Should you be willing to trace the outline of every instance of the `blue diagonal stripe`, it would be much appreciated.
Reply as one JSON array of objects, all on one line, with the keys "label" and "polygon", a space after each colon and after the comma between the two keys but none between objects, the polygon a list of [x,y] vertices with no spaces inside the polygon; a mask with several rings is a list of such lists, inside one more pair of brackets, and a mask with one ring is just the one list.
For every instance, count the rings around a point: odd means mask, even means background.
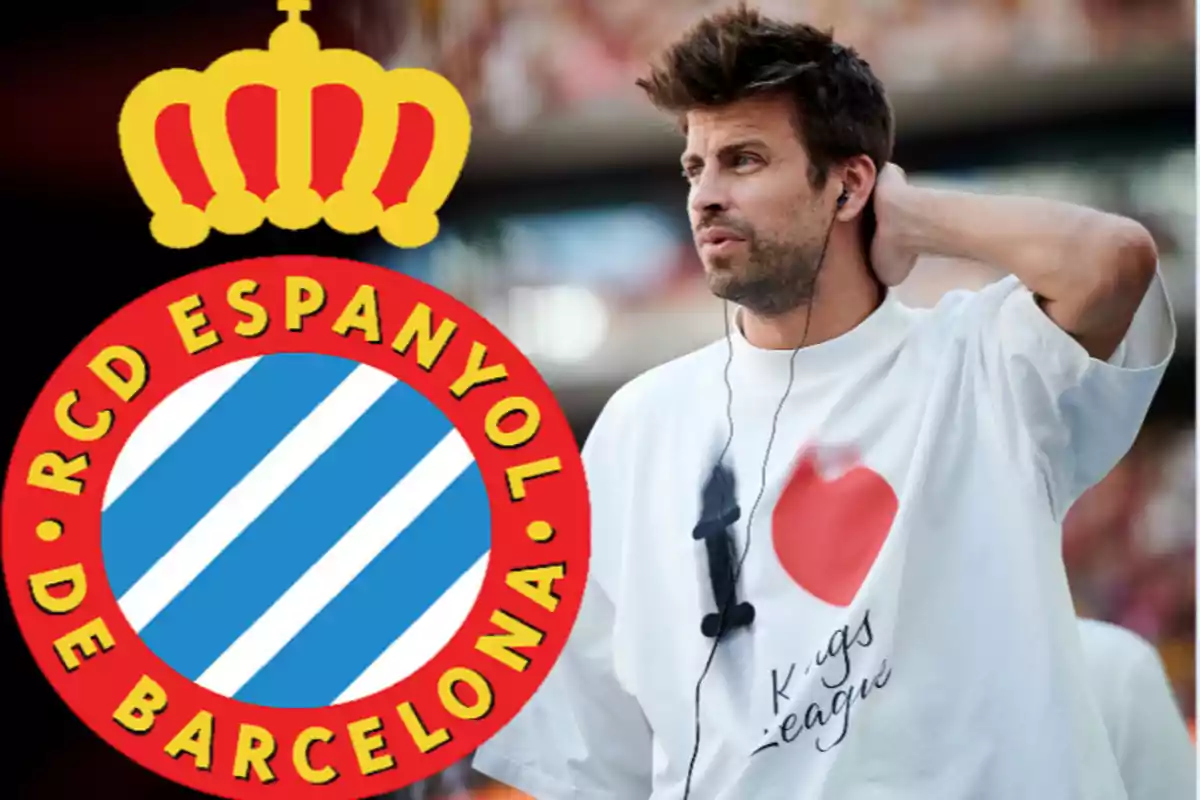
[{"label": "blue diagonal stripe", "polygon": [[102,548],[108,580],[115,595],[120,597],[358,366],[352,361],[328,356],[304,354],[280,354],[262,358],[199,419],[104,512],[102,518]]},{"label": "blue diagonal stripe", "polygon": [[141,634],[156,654],[183,675],[195,679],[433,448],[453,428],[438,408],[409,386],[397,382],[157,617]]},{"label": "blue diagonal stripe", "polygon": [[278,707],[321,707],[331,703],[395,640],[413,624],[452,584],[489,550],[491,517],[488,498],[478,466],[473,464],[403,532],[376,559],[234,697],[239,700],[260,705]]}]

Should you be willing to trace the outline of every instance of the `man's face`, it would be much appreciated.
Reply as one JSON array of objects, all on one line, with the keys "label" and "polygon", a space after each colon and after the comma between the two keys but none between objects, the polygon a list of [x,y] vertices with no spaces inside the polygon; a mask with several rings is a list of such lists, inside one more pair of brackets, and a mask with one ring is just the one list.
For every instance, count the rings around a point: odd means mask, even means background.
[{"label": "man's face", "polygon": [[687,115],[687,145],[681,161],[690,185],[688,208],[693,235],[713,293],[765,316],[779,315],[809,301],[826,233],[833,211],[832,202],[824,197],[832,187],[818,191],[809,184],[809,159],[794,126],[794,106],[785,98],[754,98],[718,108],[689,111]]}]

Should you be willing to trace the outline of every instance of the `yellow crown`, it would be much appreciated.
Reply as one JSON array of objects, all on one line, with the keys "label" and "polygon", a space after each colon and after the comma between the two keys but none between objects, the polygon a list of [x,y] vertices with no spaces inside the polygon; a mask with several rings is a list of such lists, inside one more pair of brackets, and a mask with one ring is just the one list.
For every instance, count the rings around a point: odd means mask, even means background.
[{"label": "yellow crown", "polygon": [[[439,226],[437,214],[461,174],[470,141],[470,116],[463,98],[450,82],[434,72],[415,68],[386,71],[370,57],[354,50],[322,49],[315,31],[299,17],[311,8],[309,0],[278,0],[277,8],[289,16],[271,35],[268,50],[241,50],[223,56],[205,70],[169,69],[150,76],[134,88],[122,108],[118,131],[122,155],[134,185],[153,215],[150,226],[154,239],[166,247],[189,248],[203,242],[212,228],[227,234],[249,233],[268,221],[280,228],[299,231],[324,220],[334,229],[347,234],[363,233],[377,227],[385,240],[398,247],[417,248],[435,239]],[[341,176],[340,186],[324,196],[313,185],[314,157],[314,90],[327,86],[348,87],[361,101],[361,128],[349,134],[358,140]],[[248,86],[273,88],[272,111],[275,120],[274,163],[267,166],[274,177],[275,188],[262,196],[247,189],[248,156],[236,152],[230,136],[231,96]],[[405,198],[386,205],[378,190],[386,170],[404,156],[405,143],[397,140],[403,105],[420,105],[433,119],[433,132],[427,160]],[[193,187],[201,170],[188,171],[185,158],[164,137],[164,111],[179,105],[190,114],[183,136],[208,183],[199,194]],[[326,128],[343,124],[341,119],[323,120]],[[164,151],[176,152],[169,165],[164,163]]]}]

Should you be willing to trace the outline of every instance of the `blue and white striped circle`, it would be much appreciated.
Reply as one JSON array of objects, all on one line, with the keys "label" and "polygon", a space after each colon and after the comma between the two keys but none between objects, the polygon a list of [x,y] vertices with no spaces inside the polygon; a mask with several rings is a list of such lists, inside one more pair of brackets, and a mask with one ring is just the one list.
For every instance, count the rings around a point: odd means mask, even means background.
[{"label": "blue and white striped circle", "polygon": [[490,505],[480,472],[466,443],[439,409],[415,390],[382,371],[341,358],[310,354],[277,354],[234,362],[207,373],[178,389],[151,412],[127,442],[115,464],[103,499],[102,550],[108,580],[128,621],[155,654],[181,674],[221,696],[268,707],[313,708],[356,700],[387,688],[416,671],[448,643],[467,616],[482,586],[490,544]]}]

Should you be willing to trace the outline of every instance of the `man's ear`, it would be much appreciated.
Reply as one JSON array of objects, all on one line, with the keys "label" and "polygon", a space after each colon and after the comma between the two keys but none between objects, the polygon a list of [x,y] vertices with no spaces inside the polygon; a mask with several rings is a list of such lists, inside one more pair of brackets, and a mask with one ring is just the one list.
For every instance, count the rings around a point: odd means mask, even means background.
[{"label": "man's ear", "polygon": [[858,155],[850,158],[840,164],[836,171],[841,183],[841,192],[845,192],[846,200],[838,210],[837,217],[838,221],[851,221],[868,209],[877,178],[877,169],[871,158],[865,155]]}]

